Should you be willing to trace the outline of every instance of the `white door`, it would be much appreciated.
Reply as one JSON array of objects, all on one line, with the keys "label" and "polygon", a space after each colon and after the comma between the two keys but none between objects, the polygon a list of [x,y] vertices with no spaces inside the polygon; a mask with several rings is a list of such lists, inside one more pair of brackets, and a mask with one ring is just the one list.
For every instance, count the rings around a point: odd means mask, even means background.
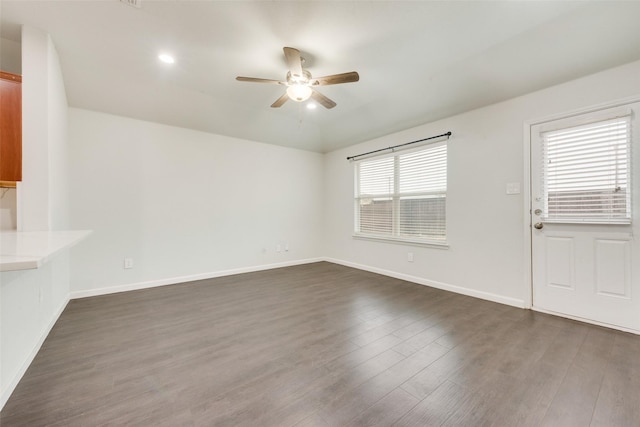
[{"label": "white door", "polygon": [[640,125],[637,117],[640,112],[640,102],[531,126],[531,212],[533,295],[533,308],[640,333],[640,190]]}]

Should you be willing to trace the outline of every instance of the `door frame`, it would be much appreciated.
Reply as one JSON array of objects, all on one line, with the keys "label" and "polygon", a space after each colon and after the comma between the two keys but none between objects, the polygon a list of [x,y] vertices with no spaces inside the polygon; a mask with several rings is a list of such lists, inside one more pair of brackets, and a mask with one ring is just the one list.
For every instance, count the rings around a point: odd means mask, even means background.
[{"label": "door frame", "polygon": [[[552,121],[569,118],[610,108],[620,107],[629,104],[640,102],[640,94],[630,97],[607,102],[583,108],[553,114],[535,119],[526,120],[523,124],[523,189],[523,218],[524,252],[523,302],[524,308],[568,318],[605,327],[612,328],[611,325],[559,313],[547,311],[534,306],[533,295],[533,261],[531,215],[532,190],[531,185],[531,145],[532,141],[531,134],[532,127],[541,124]],[[616,327],[615,329],[638,334],[638,330]]]}]

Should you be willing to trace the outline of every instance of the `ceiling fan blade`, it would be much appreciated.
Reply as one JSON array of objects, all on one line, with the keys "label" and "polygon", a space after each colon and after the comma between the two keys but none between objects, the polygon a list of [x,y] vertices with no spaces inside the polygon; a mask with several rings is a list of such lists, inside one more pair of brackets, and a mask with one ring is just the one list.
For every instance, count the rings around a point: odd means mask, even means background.
[{"label": "ceiling fan blade", "polygon": [[324,95],[315,90],[312,91],[311,98],[312,98],[323,106],[328,109],[334,108],[337,104],[332,100]]},{"label": "ceiling fan blade", "polygon": [[354,71],[350,72],[331,75],[315,78],[312,81],[312,86],[321,85],[331,85],[338,84],[355,82],[359,81],[359,74]]},{"label": "ceiling fan blade", "polygon": [[285,84],[287,83],[281,81],[270,79],[257,78],[249,77],[238,76],[237,75],[236,80],[246,82],[266,83],[275,84]]},{"label": "ceiling fan blade", "polygon": [[273,108],[278,108],[282,106],[289,98],[286,92],[283,95],[275,101],[271,106]]},{"label": "ceiling fan blade", "polygon": [[302,69],[301,58],[299,50],[289,47],[285,47],[283,48],[287,63],[289,68],[292,75],[300,77],[302,76]]}]

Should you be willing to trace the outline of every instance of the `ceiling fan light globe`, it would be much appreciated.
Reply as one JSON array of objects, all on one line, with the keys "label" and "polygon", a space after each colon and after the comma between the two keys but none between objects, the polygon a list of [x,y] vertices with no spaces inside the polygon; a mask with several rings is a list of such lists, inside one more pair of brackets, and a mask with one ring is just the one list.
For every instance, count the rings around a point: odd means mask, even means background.
[{"label": "ceiling fan light globe", "polygon": [[301,102],[305,101],[309,99],[313,91],[309,86],[303,85],[290,85],[287,89],[287,94],[292,101]]}]

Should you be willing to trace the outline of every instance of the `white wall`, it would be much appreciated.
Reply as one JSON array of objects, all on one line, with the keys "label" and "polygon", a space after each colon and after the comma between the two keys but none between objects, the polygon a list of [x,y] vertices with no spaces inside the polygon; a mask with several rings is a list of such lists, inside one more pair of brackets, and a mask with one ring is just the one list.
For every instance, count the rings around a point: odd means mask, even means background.
[{"label": "white wall", "polygon": [[51,71],[49,67],[49,51],[52,46],[48,34],[36,29],[24,26],[22,30],[22,42],[23,52],[22,56],[23,80],[22,88],[23,124],[23,144],[22,148],[23,164],[23,179],[18,192],[18,229],[26,231],[50,230],[49,160],[49,131],[48,120],[50,104],[49,95],[49,79]]},{"label": "white wall", "polygon": [[16,74],[22,74],[21,57],[21,44],[15,41],[0,37],[0,70]]},{"label": "white wall", "polygon": [[[526,277],[524,199],[525,187],[520,195],[505,195],[505,187],[508,182],[525,183],[524,152],[524,122],[640,94],[640,61],[524,96],[377,139],[327,154],[325,161],[325,255],[338,262],[361,267],[476,296],[519,306],[525,305],[529,285]],[[447,132],[453,132],[449,145],[448,191],[447,208],[448,250],[359,240],[353,239],[353,165],[346,160],[347,156]],[[414,252],[414,263],[407,262],[407,252]]]},{"label": "white wall", "polygon": [[62,72],[57,52],[51,39],[47,37],[48,52],[47,59],[47,88],[48,92],[47,101],[48,169],[48,191],[49,195],[48,220],[50,230],[67,230],[69,226],[69,186],[68,179],[69,175],[68,152],[69,145],[68,140],[68,105]]},{"label": "white wall", "polygon": [[12,188],[0,188],[0,230],[15,230],[17,227],[17,206],[16,189]]},{"label": "white wall", "polygon": [[[67,155],[66,116],[68,109],[63,80],[55,48],[49,36],[41,31],[23,26],[22,36],[23,106],[23,182],[19,185],[17,195],[19,208],[18,220],[24,231],[60,229],[68,224],[67,177]],[[35,356],[49,331],[68,302],[70,293],[69,256],[66,250],[39,269],[15,272],[0,272],[0,407],[2,407]]]},{"label": "white wall", "polygon": [[48,159],[49,155],[48,138],[48,80],[49,76],[48,63],[49,36],[42,31],[28,27],[22,27],[22,41],[23,51],[22,60],[23,75],[22,94],[23,112],[22,116],[23,124],[23,178],[18,195],[18,229],[25,231],[49,230],[49,170]]},{"label": "white wall", "polygon": [[22,30],[23,108],[23,180],[18,189],[18,213],[17,218],[18,228],[23,231],[62,230],[68,228],[69,211],[68,207],[67,120],[68,106],[62,73],[57,52],[48,34],[42,31],[24,26]]},{"label": "white wall", "polygon": [[[301,262],[319,257],[322,220],[323,158],[320,154],[215,135],[73,108],[69,112],[70,158],[71,229],[93,229],[91,237],[77,250],[72,250],[72,291],[78,296],[129,289],[217,275],[225,272],[259,268],[274,264]],[[123,263],[125,257],[133,258],[134,268],[124,270]],[[277,245],[281,245],[283,252],[276,252]],[[288,242],[289,252],[283,251]]]}]

